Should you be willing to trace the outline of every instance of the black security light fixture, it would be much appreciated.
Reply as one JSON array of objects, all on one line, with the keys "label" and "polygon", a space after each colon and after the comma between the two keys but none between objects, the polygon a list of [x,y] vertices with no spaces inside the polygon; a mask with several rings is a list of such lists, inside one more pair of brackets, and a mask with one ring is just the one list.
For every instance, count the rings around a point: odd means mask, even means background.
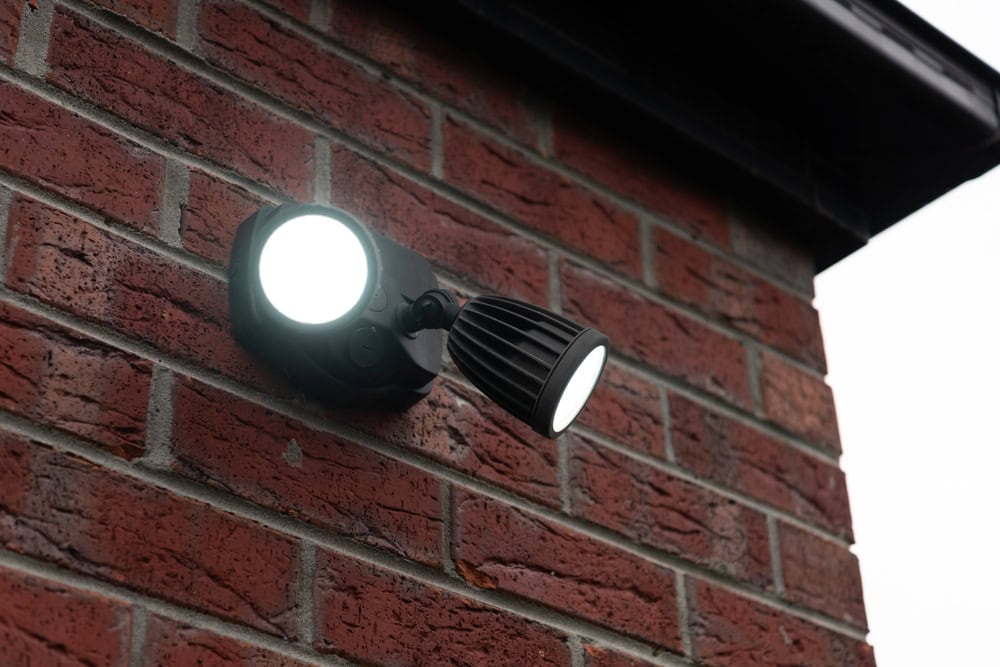
[{"label": "black security light fixture", "polygon": [[231,254],[229,299],[235,339],[284,373],[292,383],[313,395],[336,404],[407,406],[427,395],[441,366],[442,330],[449,330],[448,350],[457,367],[486,395],[542,435],[555,438],[575,420],[595,387],[607,357],[608,337],[545,309],[518,300],[496,296],[476,296],[460,306],[452,293],[440,289],[427,259],[366,227],[344,211],[317,205],[286,205],[262,208],[239,226]]}]

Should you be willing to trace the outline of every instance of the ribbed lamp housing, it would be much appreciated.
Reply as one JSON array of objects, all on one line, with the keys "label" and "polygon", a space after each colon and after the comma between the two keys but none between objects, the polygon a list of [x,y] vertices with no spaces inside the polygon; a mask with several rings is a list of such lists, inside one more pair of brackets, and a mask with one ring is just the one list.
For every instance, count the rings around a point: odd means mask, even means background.
[{"label": "ribbed lamp housing", "polygon": [[[557,366],[578,365],[580,359],[566,359],[568,349],[581,347],[578,343],[586,343],[588,351],[598,344],[606,344],[606,337],[549,311],[521,301],[494,296],[481,296],[469,300],[460,311],[449,332],[447,347],[452,358],[468,379],[484,393],[516,417],[530,424],[540,433],[552,437],[551,414],[539,415],[539,405],[543,394],[561,393],[562,387],[547,388]],[[559,399],[556,395],[554,400],[543,401],[554,404]]]}]

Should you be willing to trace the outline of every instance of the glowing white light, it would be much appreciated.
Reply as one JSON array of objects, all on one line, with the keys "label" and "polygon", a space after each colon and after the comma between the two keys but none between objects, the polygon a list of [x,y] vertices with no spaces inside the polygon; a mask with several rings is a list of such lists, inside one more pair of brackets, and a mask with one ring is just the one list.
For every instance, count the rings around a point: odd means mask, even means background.
[{"label": "glowing white light", "polygon": [[259,264],[260,280],[265,296],[276,309],[290,319],[307,324],[321,324],[335,320],[351,310],[362,296],[369,279],[367,254],[356,233],[337,219],[322,215],[304,215],[285,222],[269,235],[261,252]]},{"label": "glowing white light", "polygon": [[598,380],[606,355],[606,347],[602,345],[593,349],[576,369],[566,386],[558,402],[552,421],[552,428],[554,432],[559,433],[569,426],[583,408],[590,396]]}]

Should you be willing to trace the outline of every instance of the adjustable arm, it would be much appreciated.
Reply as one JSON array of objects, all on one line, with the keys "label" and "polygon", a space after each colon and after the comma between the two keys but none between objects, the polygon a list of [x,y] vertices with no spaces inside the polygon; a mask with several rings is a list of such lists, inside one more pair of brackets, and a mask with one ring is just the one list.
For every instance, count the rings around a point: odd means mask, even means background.
[{"label": "adjustable arm", "polygon": [[427,329],[450,329],[461,308],[453,294],[445,290],[435,288],[425,292],[413,302],[407,305],[401,305],[397,310],[397,320],[402,331],[406,333],[414,333]]}]

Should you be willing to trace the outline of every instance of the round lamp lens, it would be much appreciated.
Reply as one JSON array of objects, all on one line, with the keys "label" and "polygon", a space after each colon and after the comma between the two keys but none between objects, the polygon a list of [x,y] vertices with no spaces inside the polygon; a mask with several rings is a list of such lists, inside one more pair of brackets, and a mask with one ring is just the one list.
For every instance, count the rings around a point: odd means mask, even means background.
[{"label": "round lamp lens", "polygon": [[552,428],[554,432],[559,433],[569,426],[581,411],[591,394],[599,378],[607,352],[605,346],[601,345],[592,350],[579,365],[567,384],[556,406],[552,422]]},{"label": "round lamp lens", "polygon": [[288,220],[273,231],[264,244],[259,261],[259,275],[263,292],[275,309],[288,318],[306,324],[322,324],[338,319],[351,310],[363,296],[369,280],[368,255],[357,234],[344,223],[332,217],[321,215],[305,215]]}]

